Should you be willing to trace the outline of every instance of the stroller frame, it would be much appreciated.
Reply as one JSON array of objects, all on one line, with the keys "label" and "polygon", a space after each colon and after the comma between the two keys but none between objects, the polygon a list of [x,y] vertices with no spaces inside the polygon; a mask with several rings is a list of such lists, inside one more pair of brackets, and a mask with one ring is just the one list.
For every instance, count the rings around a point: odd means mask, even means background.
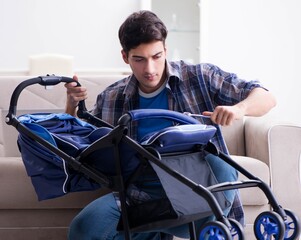
[{"label": "stroller frame", "polygon": [[[112,128],[111,132],[88,147],[76,158],[70,156],[63,151],[57,148],[41,137],[34,133],[18,120],[16,116],[18,98],[24,88],[34,84],[39,84],[46,87],[56,85],[62,82],[64,83],[75,82],[72,78],[49,75],[26,80],[19,84],[12,94],[8,113],[6,117],[6,123],[15,127],[18,132],[26,135],[48,149],[52,152],[66,161],[69,167],[77,171],[82,173],[101,185],[119,193],[122,212],[122,221],[125,238],[127,240],[131,240],[131,232],[140,232],[149,230],[149,226],[130,229],[128,218],[126,203],[125,184],[122,174],[122,170],[118,148],[121,141],[125,142],[146,160],[156,165],[168,174],[187,186],[193,191],[206,200],[218,224],[215,228],[220,227],[225,233],[224,239],[233,239],[238,236],[238,239],[244,239],[240,224],[228,219],[223,214],[223,212],[213,193],[236,189],[256,187],[260,188],[266,196],[273,211],[261,214],[256,220],[258,229],[254,229],[255,233],[260,236],[261,228],[267,218],[272,219],[275,226],[271,235],[278,239],[293,239],[300,235],[300,228],[299,221],[295,215],[288,210],[282,208],[278,203],[268,185],[260,179],[249,172],[234,161],[228,156],[220,151],[209,141],[204,150],[209,153],[216,155],[233,167],[239,172],[248,178],[248,180],[242,181],[220,183],[209,187],[205,187],[192,181],[178,172],[172,169],[160,161],[160,155],[158,152],[145,148],[127,136],[127,127],[130,122],[141,119],[145,117],[144,113],[140,110],[134,110],[125,114],[120,118],[116,127],[114,127],[93,115],[87,111],[84,100],[80,102],[77,114],[79,118],[85,119],[90,123],[98,127],[107,127]],[[116,176],[109,178],[98,170],[91,167],[82,160],[96,149],[108,146],[112,146],[112,143],[114,148],[114,154],[116,170]],[[174,111],[171,115],[164,116],[172,120],[175,120],[183,124],[195,124],[191,117]],[[191,239],[198,239],[194,223],[195,218],[188,222]],[[159,117],[169,111],[164,110],[152,115],[154,117]],[[176,220],[167,220],[171,225],[175,225]],[[292,218],[293,226],[291,228],[291,222],[287,224],[288,218]],[[292,236],[288,236],[288,232],[293,230]],[[152,114],[152,109],[147,114]]]}]

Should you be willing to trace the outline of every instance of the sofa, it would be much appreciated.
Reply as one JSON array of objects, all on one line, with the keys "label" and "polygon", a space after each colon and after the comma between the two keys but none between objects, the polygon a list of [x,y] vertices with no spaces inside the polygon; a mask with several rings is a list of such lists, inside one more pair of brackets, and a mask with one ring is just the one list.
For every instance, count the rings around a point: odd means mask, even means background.
[{"label": "sofa", "polygon": [[[0,193],[0,239],[26,240],[47,239],[61,240],[66,239],[69,224],[73,217],[87,204],[108,191],[104,189],[88,192],[70,193],[62,197],[50,200],[38,201],[30,180],[26,173],[16,142],[18,133],[15,128],[6,124],[5,119],[8,109],[12,92],[19,83],[32,77],[30,76],[0,76],[1,89],[0,100]],[[249,117],[237,122],[231,126],[222,129],[232,158],[249,171],[263,180],[271,187],[276,198],[283,207],[290,209],[300,218],[301,214],[300,159],[301,145],[301,127],[295,124],[278,122],[268,114],[267,116],[256,118]],[[17,114],[37,112],[60,112],[64,110],[66,94],[64,86],[60,84],[55,86],[50,90],[45,90],[41,85],[34,85],[27,88],[22,92],[18,101]],[[257,188],[240,189],[246,217],[245,235],[248,240],[255,239],[253,232],[254,219],[262,212],[270,209],[269,203],[262,191]],[[124,77],[124,75],[108,75],[90,76],[79,76],[80,83],[88,89],[89,95],[86,104],[88,108],[92,108],[97,94],[107,86],[115,81]],[[240,174],[240,179],[246,178]]]}]

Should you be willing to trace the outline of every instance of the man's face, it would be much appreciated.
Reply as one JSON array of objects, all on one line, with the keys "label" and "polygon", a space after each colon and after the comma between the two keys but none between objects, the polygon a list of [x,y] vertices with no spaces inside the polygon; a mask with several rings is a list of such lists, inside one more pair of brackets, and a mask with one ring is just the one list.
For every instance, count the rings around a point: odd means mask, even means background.
[{"label": "man's face", "polygon": [[139,82],[139,86],[142,91],[146,93],[151,93],[158,89],[164,83],[166,75],[165,70],[166,50],[162,41],[153,41],[155,42],[144,44],[140,44],[137,48],[129,50],[128,57],[123,50],[122,55],[125,62],[130,65],[131,69],[132,69],[133,73]]}]

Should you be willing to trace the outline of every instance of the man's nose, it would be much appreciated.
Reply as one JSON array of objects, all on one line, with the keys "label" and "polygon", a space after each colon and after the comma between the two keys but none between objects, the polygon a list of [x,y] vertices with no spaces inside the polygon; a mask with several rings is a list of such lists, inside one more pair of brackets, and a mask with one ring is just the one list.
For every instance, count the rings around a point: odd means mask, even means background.
[{"label": "man's nose", "polygon": [[155,72],[155,65],[153,60],[148,60],[146,64],[145,70],[146,72],[151,74]]}]

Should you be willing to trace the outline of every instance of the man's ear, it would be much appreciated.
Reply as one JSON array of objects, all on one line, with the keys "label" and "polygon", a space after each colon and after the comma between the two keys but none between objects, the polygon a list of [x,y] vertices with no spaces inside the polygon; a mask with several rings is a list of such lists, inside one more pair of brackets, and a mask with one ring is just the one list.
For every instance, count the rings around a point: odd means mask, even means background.
[{"label": "man's ear", "polygon": [[121,50],[122,57],[125,63],[128,64],[129,64],[128,59],[128,57],[125,51],[123,50]]}]

